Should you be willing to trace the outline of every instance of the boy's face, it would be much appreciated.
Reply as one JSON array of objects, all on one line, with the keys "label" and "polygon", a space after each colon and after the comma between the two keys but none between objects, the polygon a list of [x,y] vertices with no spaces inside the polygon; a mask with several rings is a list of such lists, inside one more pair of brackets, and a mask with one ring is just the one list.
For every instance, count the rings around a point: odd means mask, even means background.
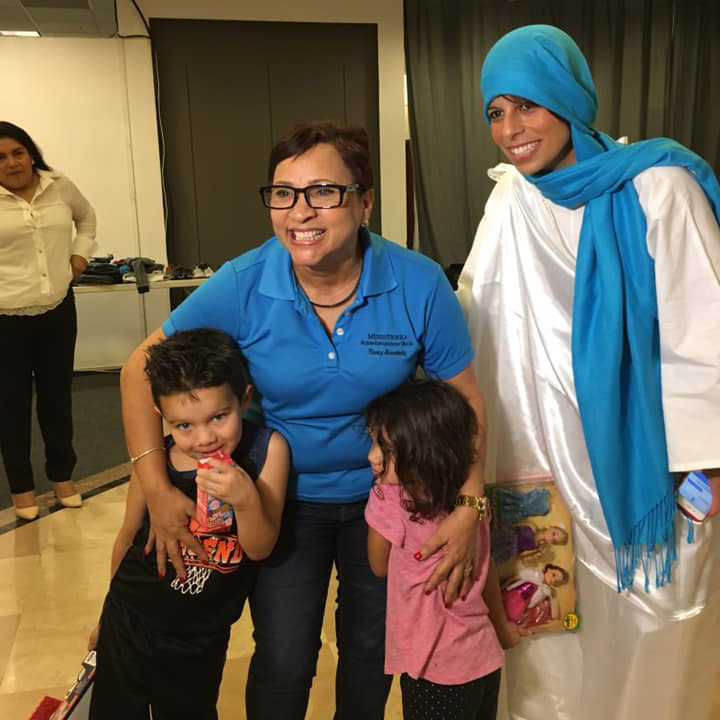
[{"label": "boy's face", "polygon": [[171,435],[180,451],[193,458],[199,459],[220,450],[229,456],[235,450],[242,436],[242,415],[249,403],[251,389],[249,385],[240,401],[228,384],[219,386],[195,389],[191,395],[187,393],[177,393],[160,398],[160,412],[169,426]]}]

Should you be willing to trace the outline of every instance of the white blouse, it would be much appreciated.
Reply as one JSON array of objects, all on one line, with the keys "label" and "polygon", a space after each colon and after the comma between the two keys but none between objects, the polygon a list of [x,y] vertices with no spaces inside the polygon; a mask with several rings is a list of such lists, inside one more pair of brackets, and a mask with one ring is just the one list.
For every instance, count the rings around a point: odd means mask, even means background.
[{"label": "white blouse", "polygon": [[[78,255],[86,259],[90,257],[97,247],[95,240],[96,218],[92,206],[71,181],[59,172],[39,170],[40,179],[35,194],[29,203],[0,185],[0,314],[40,314],[58,305],[65,296],[72,280],[71,255]],[[77,233],[73,239],[73,225]]]}]

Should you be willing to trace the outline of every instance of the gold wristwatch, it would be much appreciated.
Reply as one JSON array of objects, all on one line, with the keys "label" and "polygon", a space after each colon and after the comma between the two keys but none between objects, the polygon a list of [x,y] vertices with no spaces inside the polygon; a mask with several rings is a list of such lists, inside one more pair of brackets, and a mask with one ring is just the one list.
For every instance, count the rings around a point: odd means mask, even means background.
[{"label": "gold wristwatch", "polygon": [[480,519],[487,518],[489,506],[488,498],[485,496],[474,496],[461,494],[457,497],[455,505],[458,506],[466,506],[475,509],[478,513]]}]

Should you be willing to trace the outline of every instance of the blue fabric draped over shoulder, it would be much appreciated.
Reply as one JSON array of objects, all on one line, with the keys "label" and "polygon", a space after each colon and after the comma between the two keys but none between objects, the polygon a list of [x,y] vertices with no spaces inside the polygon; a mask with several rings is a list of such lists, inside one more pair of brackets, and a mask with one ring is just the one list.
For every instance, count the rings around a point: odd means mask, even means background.
[{"label": "blue fabric draped over shoulder", "polygon": [[585,206],[577,256],[573,310],[572,351],[575,388],[591,466],[615,552],[618,590],[631,589],[637,567],[644,567],[646,592],[652,574],[658,587],[670,581],[676,553],[674,533],[675,489],[668,462],[662,405],[659,338],[654,263],[646,244],[647,223],[632,181],[636,175],[653,166],[679,166],[691,171],[708,198],[716,217],[720,219],[720,188],[714,173],[704,160],[670,138],[660,138],[623,145],[593,128],[598,106],[595,86],[586,60],[572,38],[558,28],[546,25],[530,25],[511,31],[496,43],[485,58],[481,80],[486,120],[488,105],[499,95],[519,96],[545,108],[569,123],[577,163],[561,169],[526,177],[550,201],[570,209]]}]

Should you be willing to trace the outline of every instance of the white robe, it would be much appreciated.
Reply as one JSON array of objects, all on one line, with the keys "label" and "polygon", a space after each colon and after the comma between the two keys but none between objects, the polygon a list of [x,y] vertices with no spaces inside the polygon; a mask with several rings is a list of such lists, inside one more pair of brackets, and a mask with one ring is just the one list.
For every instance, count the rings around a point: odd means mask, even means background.
[{"label": "white robe", "polygon": [[[720,677],[720,516],[695,527],[695,543],[687,543],[687,523],[678,512],[676,527],[678,555],[671,585],[644,593],[644,573],[637,572],[633,594],[618,595],[612,547],[590,468],[579,416],[571,363],[571,326],[575,261],[584,208],[570,211],[549,202],[511,166],[501,164],[488,173],[498,182],[489,199],[471,251],[459,281],[458,295],[466,313],[476,354],[476,372],[488,406],[488,482],[552,476],[572,513],[576,557],[575,578],[581,627],[574,633],[548,633],[533,637],[507,653],[506,693],[498,713],[499,720],[706,720]],[[652,168],[635,177],[634,184],[648,223],[647,246],[655,261],[660,333],[663,401],[670,466],[673,471],[720,467],[720,231],[704,194],[687,171],[677,168]]]}]

